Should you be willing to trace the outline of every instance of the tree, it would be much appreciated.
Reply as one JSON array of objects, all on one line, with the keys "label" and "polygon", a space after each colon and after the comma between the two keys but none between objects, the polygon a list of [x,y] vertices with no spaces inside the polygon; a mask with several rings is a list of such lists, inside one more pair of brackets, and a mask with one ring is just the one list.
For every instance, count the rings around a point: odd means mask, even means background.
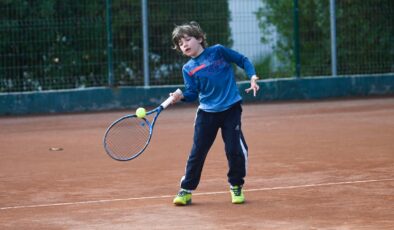
[{"label": "tree", "polygon": [[367,0],[361,1],[349,0],[347,1],[340,1],[337,7],[337,23],[338,43],[338,68],[341,74],[381,73],[394,72],[394,19],[394,1],[388,0]]},{"label": "tree", "polygon": [[[369,0],[362,1],[349,0],[340,1],[336,8],[337,16],[337,39],[338,73],[343,74],[378,73],[392,71],[393,56],[390,52],[394,49],[392,40],[393,32],[393,20],[394,2],[389,0],[381,0],[377,1]],[[305,76],[327,75],[331,74],[330,68],[331,64],[329,10],[329,1],[311,0],[299,2],[299,15],[301,74]],[[274,49],[275,54],[281,64],[281,68],[285,69],[291,73],[294,73],[293,14],[294,0],[262,0],[263,5],[256,13],[262,33],[262,42],[273,41],[271,35],[273,28],[278,34]]]},{"label": "tree", "polygon": [[[152,85],[169,84],[176,84],[183,83],[181,72],[182,65],[186,58],[172,50],[171,33],[175,25],[177,25],[194,20],[200,24],[208,35],[208,43],[213,44],[220,43],[226,45],[231,45],[231,32],[229,26],[230,15],[227,0],[219,0],[214,2],[206,0],[198,1],[192,1],[174,0],[170,1],[150,0],[148,2],[149,16],[148,20],[149,24],[149,51],[151,79],[150,81]],[[119,85],[141,85],[143,80],[142,65],[142,33],[141,8],[140,1],[133,1],[124,0],[120,1],[114,1],[113,9],[114,21],[113,27],[114,35],[114,51],[116,78]]]},{"label": "tree", "polygon": [[[106,8],[105,1],[91,1],[87,0],[71,1],[49,0],[0,0],[0,38],[0,92],[27,91],[86,87],[105,85],[107,77],[107,51]],[[182,82],[180,67],[185,59],[171,49],[171,32],[175,25],[192,20],[198,21],[209,35],[208,40],[211,44],[220,43],[230,46],[231,42],[229,23],[230,19],[227,0],[220,0],[213,2],[209,0],[193,1],[187,1],[175,0],[171,1],[149,0],[149,32],[151,81],[152,85],[161,84],[177,84]],[[142,36],[141,9],[140,0],[114,0],[112,4],[112,20],[114,65],[116,85],[142,85],[143,78],[142,67]]]},{"label": "tree", "polygon": [[[1,91],[24,91],[82,87],[100,84],[99,75],[102,67],[99,63],[106,59],[104,54],[96,55],[98,50],[102,51],[105,46],[104,39],[93,42],[95,38],[105,37],[105,28],[103,24],[103,4],[82,0],[70,3],[56,0],[44,0],[26,1],[18,0],[16,1],[0,1],[0,7],[3,13],[1,16],[0,35],[3,39],[0,48],[1,57],[0,86]],[[95,66],[90,63],[97,63]]]}]

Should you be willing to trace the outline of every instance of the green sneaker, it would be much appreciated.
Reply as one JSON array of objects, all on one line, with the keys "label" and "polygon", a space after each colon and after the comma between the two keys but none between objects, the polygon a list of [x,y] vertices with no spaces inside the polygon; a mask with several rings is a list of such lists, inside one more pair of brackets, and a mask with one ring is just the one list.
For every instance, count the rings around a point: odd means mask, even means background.
[{"label": "green sneaker", "polygon": [[178,193],[176,197],[174,198],[173,203],[176,205],[183,206],[191,204],[192,200],[191,199],[192,195],[191,192],[181,189]]},{"label": "green sneaker", "polygon": [[230,190],[232,199],[232,203],[235,204],[241,204],[245,202],[245,198],[242,190],[242,186],[231,186]]}]

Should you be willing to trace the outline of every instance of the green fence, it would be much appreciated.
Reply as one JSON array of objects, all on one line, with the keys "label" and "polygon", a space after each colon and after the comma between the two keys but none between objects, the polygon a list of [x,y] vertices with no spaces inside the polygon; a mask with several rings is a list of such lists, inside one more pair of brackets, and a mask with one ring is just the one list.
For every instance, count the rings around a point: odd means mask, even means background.
[{"label": "green fence", "polygon": [[[113,86],[144,86],[141,0],[72,1],[48,0],[0,0],[0,93],[86,88],[109,85],[108,75],[113,74]],[[299,50],[301,77],[331,75],[330,0],[312,0],[298,1],[298,11],[295,11],[295,0],[216,0],[198,0],[184,1],[146,0],[148,8],[149,82],[151,86],[182,84],[181,68],[186,59],[171,49],[171,32],[174,25],[193,20],[198,21],[207,32],[209,44],[219,43],[233,48],[248,56],[254,62],[259,76],[264,79],[291,77],[295,76],[295,51]],[[338,75],[385,73],[394,73],[394,0],[350,0],[336,2],[336,27]],[[298,12],[298,34],[294,34],[294,18],[294,12]],[[299,40],[299,47],[294,47],[295,37]],[[239,73],[238,77],[241,81],[245,77]]]}]

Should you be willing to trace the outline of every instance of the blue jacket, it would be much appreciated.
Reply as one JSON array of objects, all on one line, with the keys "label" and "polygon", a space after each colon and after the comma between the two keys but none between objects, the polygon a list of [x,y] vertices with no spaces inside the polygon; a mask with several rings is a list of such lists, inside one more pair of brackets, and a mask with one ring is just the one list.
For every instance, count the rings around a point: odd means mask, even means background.
[{"label": "blue jacket", "polygon": [[220,45],[217,45],[206,48],[197,58],[192,58],[184,65],[182,70],[185,86],[184,98],[183,101],[190,102],[195,101],[198,96],[200,104],[199,108],[207,112],[220,112],[226,110],[238,101],[242,100],[236,83],[232,63],[234,63],[245,70],[246,74],[250,79],[255,73],[255,68],[248,58],[241,54],[233,50]]}]

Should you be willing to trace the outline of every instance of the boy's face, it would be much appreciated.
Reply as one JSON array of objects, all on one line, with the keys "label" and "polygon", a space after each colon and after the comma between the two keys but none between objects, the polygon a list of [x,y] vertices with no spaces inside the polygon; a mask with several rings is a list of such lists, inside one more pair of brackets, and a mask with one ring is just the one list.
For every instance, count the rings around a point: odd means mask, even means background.
[{"label": "boy's face", "polygon": [[200,39],[196,39],[196,38],[191,36],[185,35],[179,42],[179,44],[178,44],[183,54],[189,57],[197,57],[203,50],[203,48],[201,44],[202,40],[200,37]]}]

